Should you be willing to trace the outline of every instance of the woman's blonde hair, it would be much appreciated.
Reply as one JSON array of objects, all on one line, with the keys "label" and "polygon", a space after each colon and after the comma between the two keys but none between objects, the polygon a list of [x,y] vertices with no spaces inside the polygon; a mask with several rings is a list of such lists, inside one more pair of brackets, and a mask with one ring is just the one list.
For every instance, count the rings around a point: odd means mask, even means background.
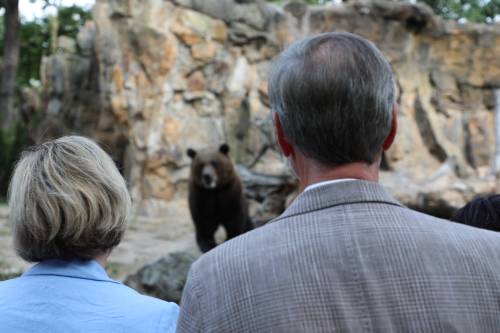
[{"label": "woman's blonde hair", "polygon": [[34,262],[50,259],[91,259],[106,252],[119,244],[125,231],[127,218],[131,205],[130,197],[124,180],[110,157],[94,142],[86,138],[78,136],[66,136],[31,148],[23,152],[14,172],[9,188],[8,201],[16,251],[24,260]]}]

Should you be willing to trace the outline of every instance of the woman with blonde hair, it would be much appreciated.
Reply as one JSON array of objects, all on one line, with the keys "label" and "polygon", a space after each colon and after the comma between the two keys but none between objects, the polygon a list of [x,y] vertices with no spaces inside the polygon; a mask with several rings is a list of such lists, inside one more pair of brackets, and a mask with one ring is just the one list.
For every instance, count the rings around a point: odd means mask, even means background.
[{"label": "woman with blonde hair", "polygon": [[121,242],[130,208],[130,197],[124,181],[111,158],[94,141],[78,136],[66,136],[24,151],[15,169],[9,188],[9,218],[12,225],[15,249],[19,256],[28,261],[38,263],[18,278],[0,282],[0,330],[6,332],[174,332],[179,309],[176,304],[141,295],[120,283],[109,278],[104,269],[109,253]]}]

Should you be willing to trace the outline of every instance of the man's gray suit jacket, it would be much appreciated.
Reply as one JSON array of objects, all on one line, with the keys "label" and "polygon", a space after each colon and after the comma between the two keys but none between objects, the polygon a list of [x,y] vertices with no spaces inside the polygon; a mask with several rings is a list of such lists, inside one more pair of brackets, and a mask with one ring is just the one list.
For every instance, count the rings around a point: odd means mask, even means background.
[{"label": "man's gray suit jacket", "polygon": [[181,312],[178,323],[179,332],[500,332],[500,234],[439,219],[408,209],[396,201],[377,183],[356,180],[320,186],[306,191],[299,195],[282,215],[266,225],[223,244],[203,256],[192,265],[181,303]]}]

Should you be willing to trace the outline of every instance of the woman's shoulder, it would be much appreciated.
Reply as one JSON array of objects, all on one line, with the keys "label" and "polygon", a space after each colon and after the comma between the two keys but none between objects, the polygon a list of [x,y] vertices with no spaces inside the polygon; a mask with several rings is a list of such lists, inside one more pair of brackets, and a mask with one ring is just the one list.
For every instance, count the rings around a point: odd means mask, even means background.
[{"label": "woman's shoulder", "polygon": [[142,304],[143,306],[156,308],[161,309],[165,309],[178,308],[178,304],[150,296],[142,294],[131,288],[127,286],[122,283],[120,283],[114,286],[118,291],[126,297],[130,298],[134,303],[138,304]]},{"label": "woman's shoulder", "polygon": [[14,292],[16,287],[17,287],[24,282],[23,281],[20,277],[16,277],[9,279],[0,281],[0,299],[10,293]]},{"label": "woman's shoulder", "polygon": [[120,303],[123,309],[130,314],[128,318],[132,319],[134,323],[140,323],[144,321],[157,322],[160,327],[171,327],[175,329],[175,327],[179,313],[179,307],[176,303],[167,301],[141,294],[126,285],[120,283],[120,284],[114,286],[116,298],[112,302]]}]

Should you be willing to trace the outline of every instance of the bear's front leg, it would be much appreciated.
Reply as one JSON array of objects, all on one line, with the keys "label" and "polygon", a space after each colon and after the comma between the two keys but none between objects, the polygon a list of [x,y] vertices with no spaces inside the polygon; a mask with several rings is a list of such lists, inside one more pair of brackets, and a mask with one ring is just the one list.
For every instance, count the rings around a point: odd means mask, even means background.
[{"label": "bear's front leg", "polygon": [[237,236],[238,236],[244,232],[244,227],[240,218],[235,220],[228,221],[225,223],[223,223],[227,236],[227,240],[231,239]]},{"label": "bear's front leg", "polygon": [[214,232],[210,230],[201,230],[200,228],[196,228],[196,240],[198,245],[200,249],[203,253],[210,251],[212,249],[217,246],[214,236]]}]

